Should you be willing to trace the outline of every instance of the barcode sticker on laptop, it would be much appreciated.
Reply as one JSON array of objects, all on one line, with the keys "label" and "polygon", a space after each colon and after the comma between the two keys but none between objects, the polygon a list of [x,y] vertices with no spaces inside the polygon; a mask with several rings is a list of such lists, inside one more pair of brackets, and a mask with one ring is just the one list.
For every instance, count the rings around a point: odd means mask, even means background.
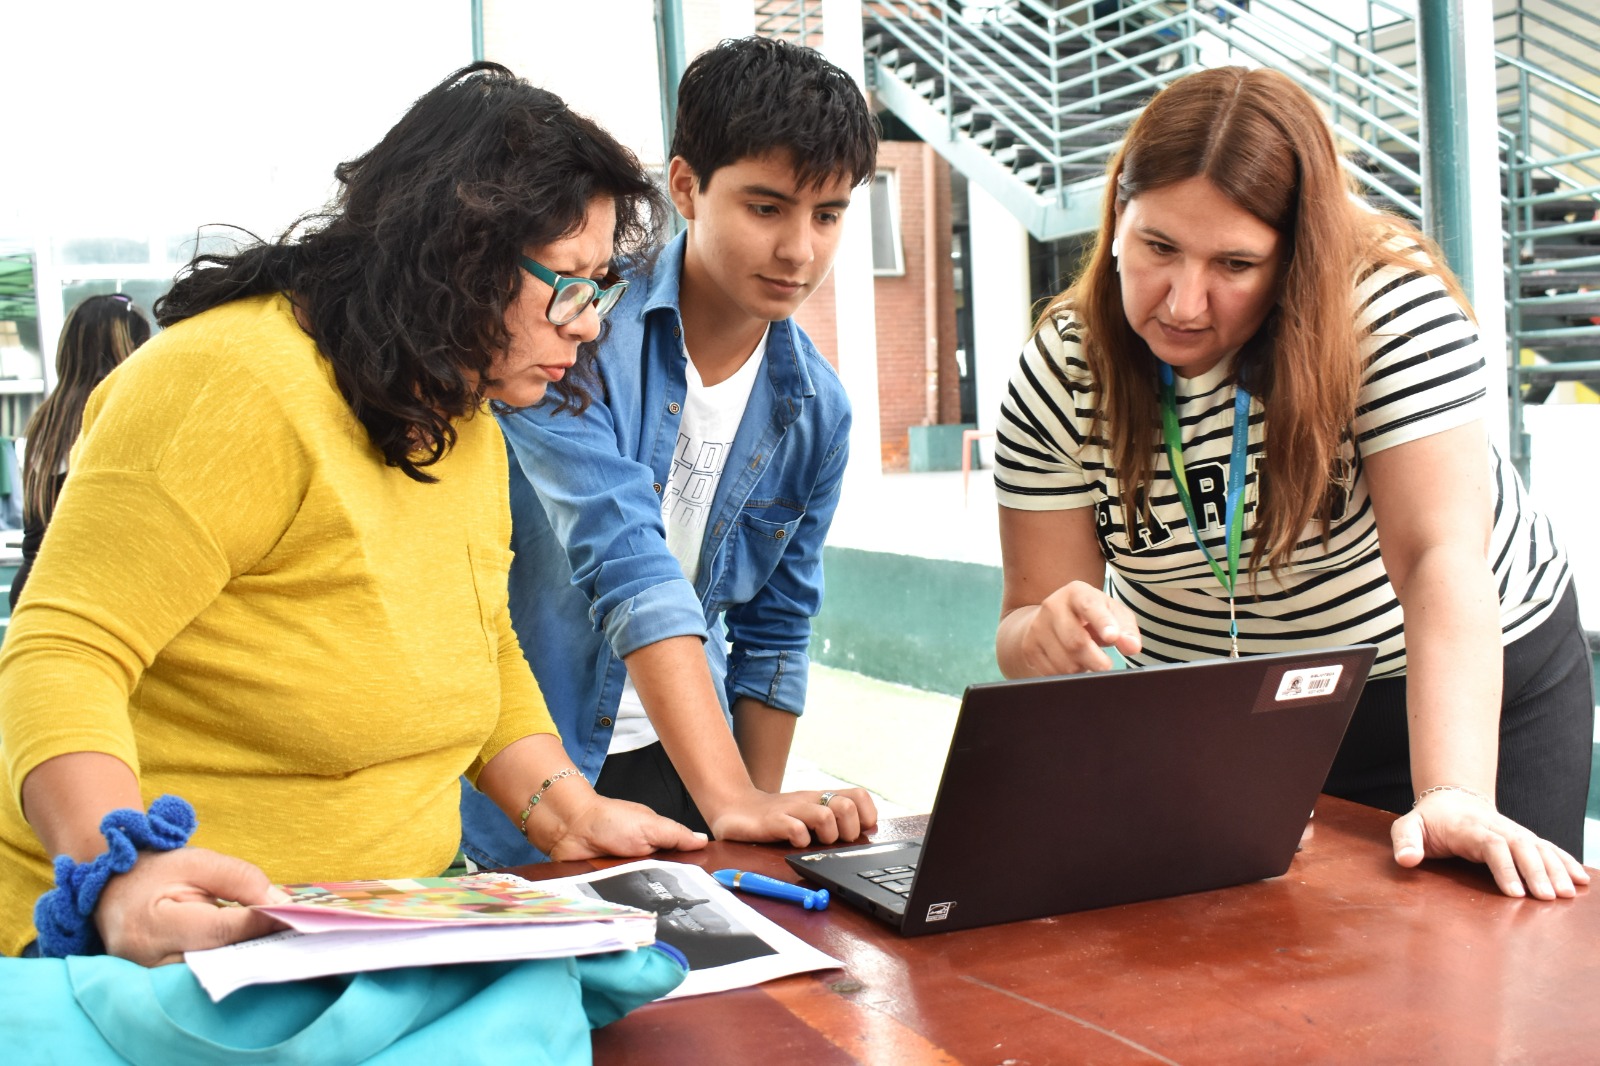
[{"label": "barcode sticker on laptop", "polygon": [[1306,669],[1287,671],[1280,680],[1275,699],[1281,701],[1327,696],[1333,693],[1343,669],[1342,663]]}]

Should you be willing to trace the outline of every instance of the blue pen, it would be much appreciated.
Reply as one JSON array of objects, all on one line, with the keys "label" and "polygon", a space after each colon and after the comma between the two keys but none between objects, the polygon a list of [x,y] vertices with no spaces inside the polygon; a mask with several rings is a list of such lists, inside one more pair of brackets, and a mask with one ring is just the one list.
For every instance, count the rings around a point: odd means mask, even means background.
[{"label": "blue pen", "polygon": [[713,875],[718,882],[727,887],[768,897],[802,904],[805,908],[819,911],[827,908],[830,893],[825,889],[812,891],[793,884],[755,873],[730,869],[716,871]]}]

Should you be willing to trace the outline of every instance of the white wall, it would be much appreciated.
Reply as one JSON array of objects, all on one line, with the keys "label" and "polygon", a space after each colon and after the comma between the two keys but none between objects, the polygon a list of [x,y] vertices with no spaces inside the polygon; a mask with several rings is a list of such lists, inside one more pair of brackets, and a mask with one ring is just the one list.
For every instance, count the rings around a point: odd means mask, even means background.
[{"label": "white wall", "polygon": [[[281,0],[268,9],[193,0],[164,0],[158,5],[87,0],[8,4],[3,22],[9,135],[7,157],[0,165],[0,241],[34,250],[38,260],[41,339],[50,352],[64,312],[57,294],[63,281],[109,277],[169,277],[188,256],[170,246],[206,223],[228,223],[273,236],[301,214],[324,204],[333,191],[333,166],[369,148],[423,91],[472,58],[469,7],[426,0]],[[58,251],[74,238],[121,237],[149,242],[149,262],[107,267],[74,263]]]},{"label": "white wall", "polygon": [[148,235],[223,220],[272,231],[327,200],[335,164],[371,146],[416,97],[453,69],[471,61],[469,7],[421,0],[282,0],[266,9],[191,0],[164,0],[159,5],[55,0],[9,5],[4,19],[8,122],[13,128],[0,203],[0,233],[35,228],[58,233]]},{"label": "white wall", "polygon": [[[1029,302],[1028,239],[1025,228],[996,200],[974,182],[968,182],[968,199],[973,297],[974,358],[978,428],[993,432],[1017,357],[1032,325]],[[992,442],[985,441],[985,458],[992,454]]]},{"label": "white wall", "polygon": [[[483,0],[485,57],[504,63],[521,76],[562,96],[572,108],[594,119],[636,153],[645,165],[659,168],[664,162],[654,0],[593,0],[564,4],[548,0]],[[754,0],[681,0],[686,61],[725,38],[749,35],[754,29]],[[575,42],[591,42],[594,50],[575,47]]]},{"label": "white wall", "polygon": [[1530,489],[1535,506],[1553,520],[1557,536],[1571,555],[1585,629],[1600,632],[1600,535],[1600,482],[1600,404],[1555,404],[1526,406],[1524,415],[1532,439]]},{"label": "white wall", "polygon": [[560,95],[573,109],[594,119],[635,152],[646,166],[661,166],[663,155],[656,37],[653,0],[585,0],[573,3],[557,3],[552,0],[483,0],[485,54],[530,81]]}]

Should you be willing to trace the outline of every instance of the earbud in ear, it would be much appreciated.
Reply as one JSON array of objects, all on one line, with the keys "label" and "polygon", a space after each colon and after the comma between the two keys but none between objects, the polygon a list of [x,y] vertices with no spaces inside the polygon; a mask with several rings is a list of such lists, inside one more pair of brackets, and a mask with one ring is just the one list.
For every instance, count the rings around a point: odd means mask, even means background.
[{"label": "earbud in ear", "polygon": [[1110,249],[1110,253],[1113,258],[1120,257],[1121,248],[1120,237],[1114,237]]}]

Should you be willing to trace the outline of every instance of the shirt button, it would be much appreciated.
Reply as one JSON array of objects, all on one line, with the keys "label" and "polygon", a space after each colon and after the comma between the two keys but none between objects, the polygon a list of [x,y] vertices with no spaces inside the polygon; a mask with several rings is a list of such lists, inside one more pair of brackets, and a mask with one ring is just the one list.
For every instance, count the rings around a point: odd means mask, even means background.
[{"label": "shirt button", "polygon": [[608,728],[612,726],[613,720],[607,716],[602,716],[599,720],[599,725],[603,728]]},{"label": "shirt button", "polygon": [[662,490],[662,485],[659,483],[653,483],[653,490],[658,494],[660,494]]},{"label": "shirt button", "polygon": [[673,334],[675,338],[681,339],[682,333],[681,327],[675,325],[673,329]]},{"label": "shirt button", "polygon": [[676,415],[680,410],[680,405],[676,402],[671,402],[668,406],[669,413]]},{"label": "shirt button", "polygon": [[780,540],[786,538],[786,530],[780,529],[775,532],[774,537]]}]

